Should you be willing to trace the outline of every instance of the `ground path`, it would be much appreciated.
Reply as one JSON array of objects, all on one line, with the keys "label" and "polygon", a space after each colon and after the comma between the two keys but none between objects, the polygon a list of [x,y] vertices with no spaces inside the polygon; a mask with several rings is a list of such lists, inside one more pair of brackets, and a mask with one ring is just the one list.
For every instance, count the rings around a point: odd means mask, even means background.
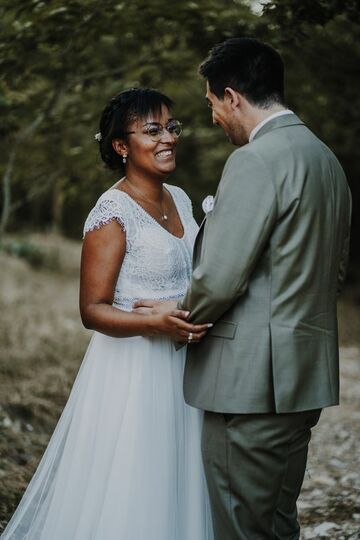
[{"label": "ground path", "polygon": [[[81,244],[46,235],[34,237],[34,241],[45,249],[48,257],[44,268],[33,269],[24,261],[0,253],[0,266],[2,270],[2,286],[0,291],[0,532],[12,513],[42,454],[69,392],[90,335],[81,325],[78,310],[78,270]],[[358,291],[349,290],[342,298],[339,305],[341,348],[341,406],[325,410],[314,433],[309,456],[308,471],[299,503],[303,540],[326,538],[332,540],[360,540],[360,315],[360,299]]]},{"label": "ground path", "polygon": [[324,538],[342,540],[360,540],[360,349],[356,347],[341,347],[341,406],[324,409],[318,426],[315,428],[308,460],[308,471],[306,475],[299,504],[302,526],[302,540]]}]

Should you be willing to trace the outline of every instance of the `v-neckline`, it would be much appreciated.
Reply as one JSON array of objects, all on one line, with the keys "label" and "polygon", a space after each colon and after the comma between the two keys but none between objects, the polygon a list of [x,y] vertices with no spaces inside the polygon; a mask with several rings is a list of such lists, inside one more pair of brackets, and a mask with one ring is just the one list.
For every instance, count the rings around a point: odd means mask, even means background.
[{"label": "v-neckline", "polygon": [[140,209],[150,218],[150,220],[157,224],[160,228],[172,237],[179,240],[183,240],[186,236],[186,232],[184,224],[179,210],[177,204],[176,199],[168,188],[166,184],[164,184],[165,189],[167,190],[174,204],[183,232],[182,236],[177,236],[170,232],[157,221],[149,212],[144,209],[142,205],[137,202],[133,197],[126,192],[117,188],[112,188],[110,189],[124,194]]}]

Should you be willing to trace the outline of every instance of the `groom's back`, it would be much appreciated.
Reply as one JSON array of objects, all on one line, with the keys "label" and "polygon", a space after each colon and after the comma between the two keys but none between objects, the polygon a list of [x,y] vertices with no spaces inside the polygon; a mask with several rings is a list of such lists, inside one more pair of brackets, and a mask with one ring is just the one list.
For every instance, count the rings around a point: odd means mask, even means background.
[{"label": "groom's back", "polygon": [[[336,305],[337,291],[343,278],[341,269],[346,263],[350,208],[350,199],[346,179],[342,169],[333,153],[300,122],[290,126],[282,119],[278,126],[261,134],[250,144],[235,151],[231,158],[232,167],[241,169],[245,159],[260,162],[266,167],[268,182],[272,182],[276,198],[277,218],[268,242],[249,277],[247,290],[218,321],[203,343],[189,350],[185,379],[185,394],[189,402],[205,409],[234,412],[291,412],[318,408],[338,403],[338,351]],[[244,230],[239,239],[239,251],[249,231]]]},{"label": "groom's back", "polygon": [[343,258],[347,258],[347,241],[350,210],[349,191],[344,173],[334,154],[309,130],[303,124],[275,130],[254,141],[254,147],[268,164],[278,199],[278,221],[270,240],[269,250],[271,255],[269,281],[271,299],[270,324],[276,410],[305,410],[338,403],[338,350],[336,304],[337,293],[342,284],[341,267]]},{"label": "groom's back", "polygon": [[348,229],[349,215],[349,191],[344,173],[336,157],[314,134],[303,125],[296,125],[272,131],[255,141],[253,150],[266,162],[277,195],[278,211],[278,220],[270,239],[271,266],[272,324],[298,324],[299,321],[314,319],[315,326],[319,329],[332,329],[336,328],[335,311],[340,262]]}]

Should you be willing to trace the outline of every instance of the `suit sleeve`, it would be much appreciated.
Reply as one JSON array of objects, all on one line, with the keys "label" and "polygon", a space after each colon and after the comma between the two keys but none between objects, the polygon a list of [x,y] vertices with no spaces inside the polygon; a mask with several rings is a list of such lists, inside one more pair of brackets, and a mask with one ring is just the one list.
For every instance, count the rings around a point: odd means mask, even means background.
[{"label": "suit sleeve", "polygon": [[193,271],[192,278],[186,294],[180,307],[191,312],[189,319],[193,322],[216,322],[246,290],[249,278],[271,235],[277,218],[277,206],[276,193],[270,175],[261,159],[245,149],[239,149],[232,154],[225,166],[222,178],[215,199],[213,211],[207,215],[198,263]]}]

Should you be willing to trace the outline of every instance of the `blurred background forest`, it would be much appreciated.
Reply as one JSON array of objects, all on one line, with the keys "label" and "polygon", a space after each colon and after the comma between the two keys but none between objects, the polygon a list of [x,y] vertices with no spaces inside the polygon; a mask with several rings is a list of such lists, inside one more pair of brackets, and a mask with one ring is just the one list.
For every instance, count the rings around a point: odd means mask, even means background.
[{"label": "blurred background forest", "polygon": [[[102,109],[110,97],[127,87],[142,85],[158,88],[176,101],[175,114],[185,127],[178,146],[176,171],[168,181],[183,187],[193,199],[196,217],[202,219],[201,202],[206,195],[214,194],[226,158],[233,149],[220,128],[214,127],[204,98],[205,85],[196,68],[214,44],[233,36],[254,36],[269,42],[282,53],[286,66],[287,105],[334,151],[345,169],[353,195],[353,229],[348,284],[339,306],[343,370],[343,406],[327,413],[316,437],[312,456],[315,472],[307,482],[300,508],[305,538],[359,538],[360,462],[357,449],[359,433],[359,396],[355,386],[359,384],[360,290],[360,162],[358,155],[360,128],[360,9],[357,0],[192,0],[0,0],[0,278],[0,530],[11,514],[35,468],[65,402],[89,338],[89,332],[82,329],[77,306],[79,260],[83,221],[99,195],[118,179],[102,166],[94,139]],[[340,421],[341,431],[333,429]]]},{"label": "blurred background forest", "polygon": [[[360,100],[359,85],[360,45],[359,7],[357,0],[277,0],[263,3],[243,0],[198,0],[194,1],[134,0],[130,1],[102,0],[0,0],[0,88],[1,142],[0,173],[2,181],[1,212],[1,234],[14,231],[51,230],[80,239],[84,218],[99,194],[116,180],[113,173],[107,173],[100,162],[94,137],[102,108],[110,97],[126,87],[141,85],[156,87],[169,94],[176,102],[176,116],[184,123],[185,131],[178,148],[177,171],[170,181],[182,185],[193,198],[198,217],[202,198],[215,190],[225,160],[232,148],[219,128],[214,128],[204,100],[204,83],[197,74],[197,66],[214,44],[232,36],[249,35],[268,41],[284,55],[287,72],[287,103],[337,155],[346,171],[354,198],[354,231],[359,230],[360,164],[357,154],[360,125]],[[360,244],[353,234],[352,263],[359,263]]]}]

